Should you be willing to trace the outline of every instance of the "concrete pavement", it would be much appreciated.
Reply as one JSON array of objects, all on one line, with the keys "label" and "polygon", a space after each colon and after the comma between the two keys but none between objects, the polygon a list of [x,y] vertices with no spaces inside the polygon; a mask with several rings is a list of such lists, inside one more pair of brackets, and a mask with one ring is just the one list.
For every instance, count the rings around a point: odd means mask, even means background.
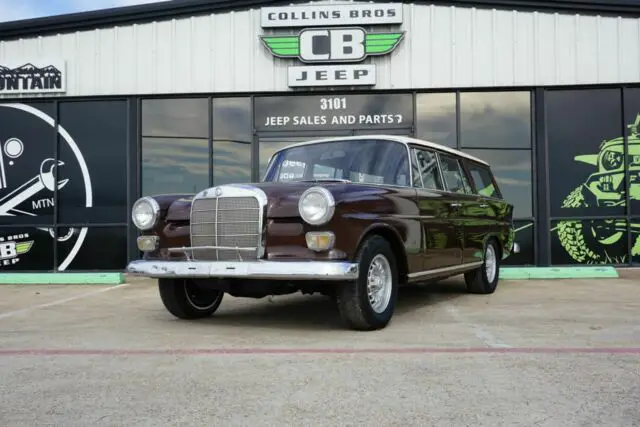
[{"label": "concrete pavement", "polygon": [[493,296],[466,295],[459,277],[434,288],[403,290],[396,315],[386,330],[367,333],[344,330],[329,298],[297,295],[258,300],[225,297],[220,310],[210,319],[192,322],[177,320],[163,309],[153,282],[137,279],[121,287],[0,285],[0,424],[10,426],[56,425],[73,426],[99,425],[332,426],[456,426],[460,425],[629,426],[640,424],[640,283],[636,276],[615,280],[503,281]]}]

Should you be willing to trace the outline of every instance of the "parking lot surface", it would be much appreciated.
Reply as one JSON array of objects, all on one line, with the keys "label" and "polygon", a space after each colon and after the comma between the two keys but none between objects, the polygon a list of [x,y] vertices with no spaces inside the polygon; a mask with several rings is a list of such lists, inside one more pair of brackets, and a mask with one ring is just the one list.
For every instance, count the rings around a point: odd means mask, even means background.
[{"label": "parking lot surface", "polygon": [[640,426],[640,277],[628,274],[618,280],[503,281],[492,296],[467,295],[459,277],[435,287],[402,290],[396,314],[387,329],[370,333],[344,330],[330,298],[296,295],[256,300],[225,297],[220,310],[210,319],[188,322],[173,318],[162,306],[153,281],[136,279],[120,286],[0,285],[0,424],[8,426],[58,425],[63,426],[111,425],[308,426],[456,426],[461,425]]}]

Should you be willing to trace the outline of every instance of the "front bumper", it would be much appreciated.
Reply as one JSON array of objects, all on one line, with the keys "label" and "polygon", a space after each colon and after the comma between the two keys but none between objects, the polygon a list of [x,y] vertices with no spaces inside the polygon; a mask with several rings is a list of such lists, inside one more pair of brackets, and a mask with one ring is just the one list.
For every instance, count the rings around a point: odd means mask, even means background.
[{"label": "front bumper", "polygon": [[125,271],[129,274],[154,278],[235,278],[289,280],[356,280],[358,276],[358,265],[353,263],[334,261],[255,261],[236,262],[214,261],[173,261],[151,260],[136,260],[128,264]]}]

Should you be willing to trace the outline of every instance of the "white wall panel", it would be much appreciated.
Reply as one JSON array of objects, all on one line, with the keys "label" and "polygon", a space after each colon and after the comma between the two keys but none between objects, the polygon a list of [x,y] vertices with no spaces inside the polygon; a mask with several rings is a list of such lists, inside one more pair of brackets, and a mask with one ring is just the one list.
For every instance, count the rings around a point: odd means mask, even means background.
[{"label": "white wall panel", "polygon": [[[405,4],[403,29],[407,32],[404,41],[388,56],[369,58],[365,62],[376,64],[378,77],[376,89],[499,87],[639,82],[640,78],[640,24],[639,19],[467,8],[461,7]],[[63,58],[67,65],[67,96],[233,92],[287,91],[287,68],[297,61],[277,59],[269,54],[257,37],[264,33],[260,26],[260,13],[258,9],[65,34],[0,42],[0,61],[45,61],[47,57]]]}]

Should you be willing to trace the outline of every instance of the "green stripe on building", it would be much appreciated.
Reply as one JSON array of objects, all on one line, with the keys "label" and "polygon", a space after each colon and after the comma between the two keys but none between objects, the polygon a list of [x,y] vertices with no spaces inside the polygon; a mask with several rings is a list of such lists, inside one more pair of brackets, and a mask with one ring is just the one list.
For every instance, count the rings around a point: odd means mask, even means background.
[{"label": "green stripe on building", "polygon": [[124,273],[101,273],[97,272],[87,273],[81,273],[61,272],[59,273],[4,273],[0,274],[0,285],[7,284],[120,284],[124,283],[125,279]]}]

